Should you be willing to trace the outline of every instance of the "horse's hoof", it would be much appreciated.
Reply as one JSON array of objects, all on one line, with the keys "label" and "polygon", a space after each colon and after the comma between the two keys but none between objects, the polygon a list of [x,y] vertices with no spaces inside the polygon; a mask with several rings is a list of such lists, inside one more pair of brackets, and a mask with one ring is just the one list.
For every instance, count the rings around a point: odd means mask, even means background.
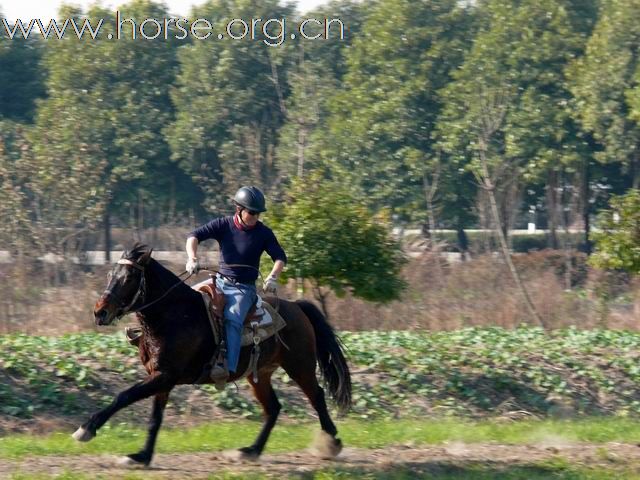
[{"label": "horse's hoof", "polygon": [[324,431],[320,431],[316,438],[313,446],[312,447],[312,451],[314,455],[323,459],[332,459],[338,456],[343,447],[342,442],[339,438],[334,437]]},{"label": "horse's hoof", "polygon": [[253,447],[243,447],[238,450],[238,459],[248,461],[257,461],[261,454],[262,453]]},{"label": "horse's hoof", "polygon": [[87,442],[93,439],[96,435],[95,433],[83,427],[79,427],[72,435],[73,439],[80,442]]},{"label": "horse's hoof", "polygon": [[118,458],[117,463],[120,467],[137,468],[143,468],[148,467],[150,463],[150,459],[145,459],[139,454],[133,454],[122,457]]}]

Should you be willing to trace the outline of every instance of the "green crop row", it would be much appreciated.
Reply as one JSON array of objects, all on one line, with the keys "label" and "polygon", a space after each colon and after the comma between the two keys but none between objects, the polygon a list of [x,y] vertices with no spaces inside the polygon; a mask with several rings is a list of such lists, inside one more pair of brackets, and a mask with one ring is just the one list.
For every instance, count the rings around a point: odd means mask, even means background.
[{"label": "green crop row", "polygon": [[[524,327],[513,330],[497,328],[473,328],[450,332],[394,331],[345,332],[341,333],[353,373],[353,407],[350,414],[361,418],[422,415],[459,415],[473,417],[500,415],[518,410],[543,418],[559,410],[573,414],[640,415],[640,334],[633,332],[571,329],[548,331],[537,328]],[[73,412],[82,395],[104,405],[113,395],[105,386],[109,375],[129,384],[144,376],[135,348],[129,345],[122,334],[100,334],[92,333],[49,337],[10,335],[0,337],[0,414],[29,418],[40,409],[55,405],[62,414]],[[209,386],[198,387],[220,407],[233,414],[252,417],[261,415],[259,406],[245,395],[238,395],[233,388],[219,393]],[[280,401],[289,415],[307,415],[308,407],[293,396],[283,395]],[[281,389],[294,391],[291,380],[281,370],[274,376]]]}]

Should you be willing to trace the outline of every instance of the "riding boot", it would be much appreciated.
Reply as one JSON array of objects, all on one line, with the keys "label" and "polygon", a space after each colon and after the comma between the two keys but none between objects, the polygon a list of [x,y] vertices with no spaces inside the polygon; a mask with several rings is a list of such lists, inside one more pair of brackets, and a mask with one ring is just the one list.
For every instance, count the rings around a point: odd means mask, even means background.
[{"label": "riding boot", "polygon": [[229,376],[229,372],[225,364],[217,364],[211,369],[210,376],[211,379],[214,383],[216,390],[221,391],[225,389],[225,386]]}]

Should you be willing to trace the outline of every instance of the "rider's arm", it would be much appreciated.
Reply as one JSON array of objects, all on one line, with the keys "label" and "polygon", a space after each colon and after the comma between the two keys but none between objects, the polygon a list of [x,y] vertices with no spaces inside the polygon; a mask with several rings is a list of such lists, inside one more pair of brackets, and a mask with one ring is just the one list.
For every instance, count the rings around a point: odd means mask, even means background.
[{"label": "rider's arm", "polygon": [[197,251],[199,243],[209,239],[219,240],[223,219],[221,218],[217,218],[197,228],[190,233],[186,243],[186,251],[189,259],[197,259]]},{"label": "rider's arm", "polygon": [[269,277],[271,277],[275,279],[277,279],[283,270],[286,263],[282,260],[276,260],[273,267],[271,273],[270,271]]},{"label": "rider's arm", "polygon": [[268,276],[277,279],[286,265],[287,259],[286,255],[283,249],[279,243],[272,231],[270,237],[268,240],[265,249],[274,262],[274,265],[271,272]]},{"label": "rider's arm", "polygon": [[186,250],[188,257],[188,259],[192,260],[196,260],[197,258],[197,250],[199,242],[197,238],[195,236],[191,236],[187,239],[186,244]]}]

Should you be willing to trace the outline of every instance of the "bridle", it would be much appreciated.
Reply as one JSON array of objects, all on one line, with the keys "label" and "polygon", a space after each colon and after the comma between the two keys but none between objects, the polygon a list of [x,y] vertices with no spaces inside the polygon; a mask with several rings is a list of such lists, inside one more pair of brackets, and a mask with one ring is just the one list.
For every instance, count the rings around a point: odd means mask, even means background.
[{"label": "bridle", "polygon": [[141,273],[141,279],[136,293],[131,301],[127,305],[125,302],[112,288],[108,288],[104,291],[103,296],[109,296],[117,302],[117,307],[121,312],[117,317],[121,317],[128,313],[132,312],[132,309],[138,299],[146,295],[146,284],[144,267],[137,263],[127,259],[118,259],[117,264],[130,266],[140,271]]},{"label": "bridle", "polygon": [[[172,290],[189,279],[193,275],[189,275],[172,286],[161,296],[159,298],[140,307],[134,309],[134,306],[139,299],[144,299],[146,296],[146,279],[145,270],[143,266],[135,262],[128,259],[118,259],[117,264],[125,265],[133,267],[141,272],[141,280],[135,295],[131,301],[125,306],[125,302],[111,289],[106,289],[102,295],[108,295],[115,299],[119,304],[118,307],[122,312],[117,316],[118,318],[130,313],[136,313],[151,306],[165,298]],[[180,277],[186,273],[186,270],[177,276]]]}]

